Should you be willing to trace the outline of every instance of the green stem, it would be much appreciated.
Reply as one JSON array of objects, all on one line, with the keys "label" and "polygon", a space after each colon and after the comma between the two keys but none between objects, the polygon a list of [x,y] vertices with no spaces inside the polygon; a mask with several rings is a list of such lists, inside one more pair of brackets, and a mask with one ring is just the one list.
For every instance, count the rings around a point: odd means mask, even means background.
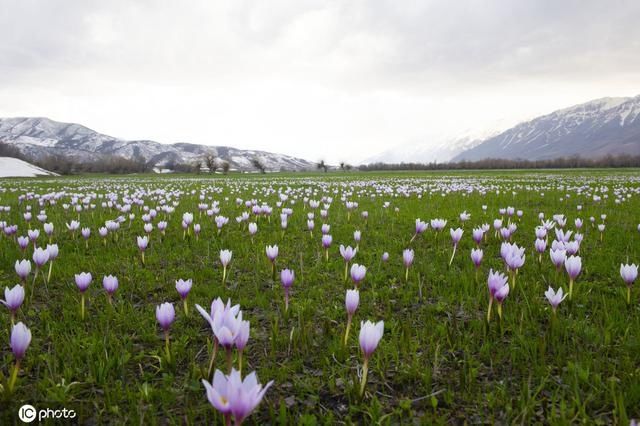
[{"label": "green stem", "polygon": [[217,354],[218,348],[218,344],[217,339],[216,341],[214,337],[214,346],[211,357],[208,370],[207,379],[209,379],[210,378],[212,374],[216,356]]},{"label": "green stem", "polygon": [[49,264],[49,269],[47,277],[47,282],[50,282],[51,278],[52,272],[53,261],[52,260]]},{"label": "green stem", "polygon": [[353,316],[349,315],[345,332],[344,343],[345,346],[347,346],[348,338],[350,331],[352,321],[352,317]]},{"label": "green stem", "polygon": [[171,358],[170,345],[169,339],[169,335],[168,331],[166,331],[164,332],[165,340],[165,349],[167,360],[168,361],[170,362]]},{"label": "green stem", "polygon": [[232,352],[231,348],[226,348],[226,356],[227,368],[229,372],[229,374],[231,373],[233,365],[232,360]]},{"label": "green stem", "polygon": [[8,392],[10,395],[13,391],[17,378],[20,366],[20,360],[16,360],[16,362],[12,371],[9,383],[8,384]]},{"label": "green stem", "polygon": [[490,297],[490,299],[487,312],[487,323],[489,323],[491,319],[491,314],[493,302],[493,297]]},{"label": "green stem", "polygon": [[456,252],[457,246],[458,245],[454,245],[454,246],[451,258],[449,264],[450,267],[452,263]]},{"label": "green stem", "polygon": [[368,358],[365,357],[363,367],[362,373],[362,377],[360,389],[360,397],[362,398],[364,395],[365,388],[367,380],[368,372]]},{"label": "green stem", "polygon": [[84,320],[85,316],[85,300],[84,293],[82,293],[81,296],[81,319]]},{"label": "green stem", "polygon": [[572,295],[574,280],[572,279],[570,279],[569,288],[569,297],[568,297],[571,302],[572,299]]}]

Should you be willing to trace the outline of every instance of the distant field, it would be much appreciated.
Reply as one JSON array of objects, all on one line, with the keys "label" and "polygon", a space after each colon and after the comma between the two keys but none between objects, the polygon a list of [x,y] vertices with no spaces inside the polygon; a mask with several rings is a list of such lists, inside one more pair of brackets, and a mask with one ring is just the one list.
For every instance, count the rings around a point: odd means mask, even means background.
[{"label": "distant field", "polygon": [[[629,304],[619,265],[640,263],[640,170],[579,169],[575,170],[346,173],[203,175],[90,176],[0,180],[0,287],[12,287],[21,281],[14,268],[16,260],[29,259],[32,269],[24,285],[27,295],[16,315],[33,333],[12,394],[8,390],[14,358],[10,345],[10,311],[0,305],[0,424],[14,424],[21,405],[74,409],[80,423],[149,424],[181,424],[224,423],[224,418],[209,404],[201,380],[206,377],[215,338],[211,328],[193,305],[199,304],[208,311],[214,297],[240,305],[243,320],[250,321],[250,336],[243,354],[242,375],[255,370],[261,384],[274,381],[246,424],[484,423],[623,424],[640,417],[640,291],[631,285]],[[502,321],[493,300],[491,321],[487,322],[489,269],[508,274],[500,248],[504,240],[524,248],[525,257],[502,307]],[[549,286],[569,291],[569,279],[564,263],[556,270],[549,255],[553,243],[565,237],[555,248],[575,250],[582,264],[571,298],[559,304],[555,317],[544,293]],[[351,277],[344,281],[345,265],[339,245],[359,247],[352,263],[366,266],[347,344],[343,342],[346,325],[345,292],[355,286]],[[363,361],[358,337],[364,320],[384,321],[384,333],[370,360],[364,396],[359,395]],[[45,248],[51,242],[60,247],[47,284],[48,261],[34,280],[34,246]],[[167,355],[164,335],[156,319],[156,305],[172,302],[177,315],[168,332],[170,345]],[[85,294],[85,319],[81,319],[81,295],[73,276],[81,272],[91,272],[93,279]],[[287,311],[279,272],[285,267],[295,272]],[[186,315],[175,285],[177,279],[193,279]],[[115,275],[119,284],[110,304],[102,283],[105,275]],[[536,252],[536,228],[548,221],[545,250]],[[218,350],[214,368],[229,373],[224,349]],[[16,240],[37,228],[40,234],[22,250]],[[274,275],[265,251],[266,245],[278,245]],[[233,251],[224,282],[220,250]],[[464,230],[454,256],[450,228]],[[122,223],[103,238],[98,233],[108,220]],[[326,254],[321,242],[323,223],[333,240]],[[415,257],[408,271],[403,262],[403,249],[414,249]],[[478,246],[484,254],[476,269],[469,253]],[[149,237],[143,265],[137,236]],[[477,246],[472,236],[474,227],[488,226]],[[509,236],[493,226],[496,219],[513,228]],[[431,219],[447,220],[442,232],[433,231]],[[418,217],[429,227],[414,237]],[[183,214],[193,213],[193,222],[183,229]],[[53,235],[46,236],[43,223],[53,223]],[[231,363],[238,369],[238,351],[233,349]],[[73,220],[80,222],[77,232],[67,229]],[[167,222],[164,236],[157,227],[160,221]],[[215,218],[229,218],[219,230]],[[249,233],[249,223],[258,225],[254,236]],[[354,242],[354,231],[361,231],[360,243]],[[81,234],[82,227],[91,230],[86,240]],[[194,224],[202,228],[196,238]]]}]

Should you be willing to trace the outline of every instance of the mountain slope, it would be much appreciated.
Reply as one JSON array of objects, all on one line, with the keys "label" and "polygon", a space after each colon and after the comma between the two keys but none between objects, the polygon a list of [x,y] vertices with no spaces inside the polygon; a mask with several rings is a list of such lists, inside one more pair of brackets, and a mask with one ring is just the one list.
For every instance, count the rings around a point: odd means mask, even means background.
[{"label": "mountain slope", "polygon": [[433,144],[414,143],[401,145],[386,150],[363,161],[364,164],[380,163],[429,163],[434,162],[441,163],[448,162],[457,155],[480,144],[487,138],[497,134],[500,132],[491,130],[493,131],[470,131],[460,134],[455,137],[443,137],[440,142]]},{"label": "mountain slope", "polygon": [[55,176],[56,174],[43,169],[20,159],[9,157],[0,157],[0,178],[9,177],[24,177],[47,176]]},{"label": "mountain slope", "polygon": [[315,164],[299,158],[262,151],[244,150],[223,146],[208,146],[185,143],[163,144],[148,140],[125,140],[102,134],[78,124],[57,122],[47,118],[35,117],[29,118],[20,117],[0,119],[0,141],[15,146],[25,155],[31,158],[38,159],[54,154],[78,161],[93,160],[102,156],[116,156],[143,161],[157,167],[169,167],[175,164],[193,164],[211,153],[230,163],[231,168],[241,170],[253,170],[252,160],[258,157],[268,170],[304,170],[313,168]]},{"label": "mountain slope", "polygon": [[542,160],[578,155],[585,158],[596,158],[608,155],[640,155],[640,96],[629,98],[604,98],[556,111],[552,113],[520,124],[486,140],[482,143],[455,156],[452,161],[474,161],[490,158]]}]

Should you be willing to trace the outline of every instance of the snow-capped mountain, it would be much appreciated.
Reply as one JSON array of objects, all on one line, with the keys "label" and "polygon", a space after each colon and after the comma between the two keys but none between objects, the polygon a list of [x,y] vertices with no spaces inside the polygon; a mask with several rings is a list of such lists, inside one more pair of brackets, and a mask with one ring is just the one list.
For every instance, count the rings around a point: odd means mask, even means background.
[{"label": "snow-capped mountain", "polygon": [[452,161],[468,160],[472,161],[491,158],[541,160],[579,155],[584,158],[596,158],[608,155],[640,155],[640,96],[634,97],[602,98],[551,113],[517,125],[455,156]]},{"label": "snow-capped mountain", "polygon": [[489,137],[497,135],[501,131],[495,130],[484,130],[480,131],[468,130],[466,132],[452,136],[445,136],[438,138],[440,142],[426,144],[421,142],[406,144],[393,147],[367,159],[363,163],[367,164],[378,163],[429,163],[433,162],[440,163],[448,162],[457,155],[480,144]]},{"label": "snow-capped mountain", "polygon": [[78,124],[58,122],[50,119],[37,117],[29,118],[21,117],[17,118],[0,118],[0,141],[15,146],[28,158],[39,159],[51,154],[59,155],[78,161],[98,159],[102,156],[117,156],[135,160],[140,160],[159,168],[168,168],[176,164],[192,164],[203,159],[207,155],[213,153],[218,158],[229,162],[232,169],[245,170],[253,170],[252,161],[255,157],[260,160],[267,170],[277,171],[282,170],[298,171],[316,168],[314,164],[306,160],[286,155],[254,150],[243,150],[225,146],[210,146],[185,143],[163,144],[149,140],[125,140],[102,134]]}]

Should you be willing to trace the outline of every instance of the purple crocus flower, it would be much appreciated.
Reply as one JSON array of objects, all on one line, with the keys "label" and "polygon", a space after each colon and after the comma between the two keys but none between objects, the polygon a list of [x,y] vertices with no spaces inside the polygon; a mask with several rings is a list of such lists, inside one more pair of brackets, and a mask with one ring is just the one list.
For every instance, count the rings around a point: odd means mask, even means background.
[{"label": "purple crocus flower", "polygon": [[453,246],[457,246],[462,237],[464,231],[460,228],[456,228],[458,229],[450,229],[450,233],[452,241]]},{"label": "purple crocus flower", "polygon": [[89,273],[81,272],[80,274],[76,274],[75,277],[75,281],[77,286],[81,293],[83,293],[86,291],[92,280],[92,276],[91,273]]},{"label": "purple crocus flower", "polygon": [[360,282],[365,279],[366,271],[366,267],[362,265],[356,264],[354,263],[351,267],[350,274],[353,281],[357,288],[358,287],[359,287]]},{"label": "purple crocus flower", "polygon": [[12,327],[10,339],[10,345],[15,358],[18,362],[24,358],[27,349],[30,344],[32,336],[30,330],[21,322],[19,322]]},{"label": "purple crocus flower", "polygon": [[11,312],[11,316],[12,324],[15,314],[22,304],[25,298],[25,294],[24,287],[18,284],[11,288],[10,290],[7,286],[4,291],[5,299],[0,301],[0,303],[4,304]]},{"label": "purple crocus flower", "polygon": [[347,290],[345,300],[345,304],[348,315],[351,316],[354,314],[359,304],[359,292],[356,288],[351,290]]},{"label": "purple crocus flower", "polygon": [[452,264],[456,251],[458,244],[461,239],[463,234],[463,230],[460,228],[455,229],[450,228],[450,233],[452,241],[453,246],[453,250],[451,258],[449,263],[449,267]]},{"label": "purple crocus flower", "polygon": [[361,327],[359,337],[359,342],[361,350],[363,354],[364,360],[362,372],[362,377],[360,391],[361,397],[364,393],[364,391],[367,380],[368,370],[368,363],[370,358],[377,347],[384,333],[384,321],[380,321],[375,324],[368,320],[365,322],[361,322]]},{"label": "purple crocus flower", "polygon": [[407,269],[412,265],[414,258],[414,250],[412,249],[406,249],[404,250],[403,251],[403,261],[404,265]]},{"label": "purple crocus flower", "polygon": [[480,249],[472,249],[471,252],[471,258],[473,263],[476,268],[479,268],[483,258],[483,251]]},{"label": "purple crocus flower", "polygon": [[165,333],[167,333],[171,325],[175,319],[175,310],[172,303],[166,302],[156,307],[156,318],[158,323]]},{"label": "purple crocus flower", "polygon": [[278,255],[279,251],[278,246],[276,245],[271,246],[267,245],[265,249],[266,255],[270,262],[274,263]]},{"label": "purple crocus flower", "polygon": [[289,292],[292,285],[294,281],[295,275],[294,270],[284,269],[281,272],[281,283],[283,287],[285,294],[285,311],[289,310],[288,309],[289,299]]},{"label": "purple crocus flower", "polygon": [[353,248],[349,246],[345,247],[344,245],[340,245],[340,253],[346,263],[350,262],[355,256],[357,252],[357,249],[353,249]]},{"label": "purple crocus flower", "polygon": [[414,258],[414,253],[413,249],[404,249],[402,254],[403,258],[403,263],[405,267],[405,281],[408,281],[409,269],[411,266],[413,262]]},{"label": "purple crocus flower", "polygon": [[552,307],[553,312],[555,315],[558,305],[568,296],[563,294],[563,289],[560,287],[556,293],[550,285],[545,293],[547,299]]},{"label": "purple crocus flower", "polygon": [[631,294],[631,288],[638,275],[638,266],[634,264],[629,265],[625,265],[621,264],[620,267],[620,274],[623,280],[627,286],[627,303],[630,304]]},{"label": "purple crocus flower", "polygon": [[361,326],[359,338],[360,347],[365,359],[369,359],[377,347],[383,335],[384,329],[384,321],[380,321],[375,324],[368,320],[365,322],[361,322]]},{"label": "purple crocus flower", "polygon": [[475,243],[479,246],[482,241],[484,234],[484,232],[482,228],[474,228],[472,232],[472,238]]},{"label": "purple crocus flower", "polygon": [[186,299],[192,287],[192,280],[190,279],[185,280],[181,279],[178,279],[175,285],[176,289],[180,296],[182,300]]},{"label": "purple crocus flower", "polygon": [[437,218],[435,219],[431,219],[430,222],[431,227],[434,231],[439,232],[443,230],[446,225],[447,221],[443,219],[439,219]]},{"label": "purple crocus flower", "polygon": [[219,255],[220,261],[223,267],[223,271],[222,284],[225,285],[226,283],[227,271],[227,267],[229,264],[232,258],[232,251],[228,250],[224,249],[226,250],[220,250],[220,254]]},{"label": "purple crocus flower", "polygon": [[578,256],[570,256],[565,259],[565,268],[570,280],[569,295],[569,300],[573,299],[572,298],[572,291],[574,282],[578,275],[580,274],[582,266],[581,258]]},{"label": "purple crocus flower", "polygon": [[566,258],[566,250],[562,249],[553,249],[553,247],[550,251],[550,257],[552,262],[558,271],[560,269],[564,263]]},{"label": "purple crocus flower", "polygon": [[352,290],[347,290],[345,300],[345,305],[347,312],[347,325],[345,330],[344,343],[345,347],[347,344],[353,316],[358,306],[359,302],[359,292],[356,288]]},{"label": "purple crocus flower", "polygon": [[15,269],[16,273],[20,278],[22,282],[26,282],[26,280],[31,271],[31,264],[29,260],[24,259],[20,261],[16,260],[15,265]]},{"label": "purple crocus flower", "polygon": [[19,236],[17,239],[17,242],[19,247],[21,251],[25,251],[26,249],[29,245],[29,238],[23,236]]},{"label": "purple crocus flower", "polygon": [[419,218],[415,220],[415,231],[410,241],[410,243],[419,235],[423,233],[428,229],[428,225],[427,223],[422,221]]},{"label": "purple crocus flower", "polygon": [[543,261],[542,260],[542,254],[546,251],[546,247],[547,245],[546,240],[538,238],[537,238],[534,244],[537,253],[539,253],[539,262]]},{"label": "purple crocus flower", "polygon": [[116,277],[112,275],[108,275],[103,277],[103,287],[106,292],[108,297],[109,303],[112,303],[112,296],[118,288],[119,283],[117,277]]},{"label": "purple crocus flower", "polygon": [[212,384],[203,379],[202,382],[206,390],[207,398],[211,405],[219,411],[225,418],[227,424],[231,424],[231,415],[233,417],[235,424],[239,425],[253,412],[263,398],[266,392],[273,383],[272,380],[264,387],[259,383],[255,371],[248,375],[243,382],[240,371],[233,369],[227,377],[217,369]]},{"label": "purple crocus flower", "polygon": [[41,269],[46,263],[49,259],[49,252],[45,249],[39,247],[34,250],[34,252],[32,258],[37,269]]},{"label": "purple crocus flower", "polygon": [[353,249],[353,248],[349,246],[345,247],[344,245],[340,245],[339,249],[340,253],[343,258],[345,262],[344,277],[344,281],[347,282],[348,267],[349,263],[355,256],[357,252],[357,248]]},{"label": "purple crocus flower", "polygon": [[173,304],[168,302],[165,302],[160,305],[156,306],[156,319],[163,331],[165,340],[165,351],[167,360],[171,360],[171,355],[169,343],[169,330],[171,325],[175,319],[175,310]]},{"label": "purple crocus flower", "polygon": [[[491,269],[489,273],[487,283],[490,297],[487,314],[487,322],[490,322],[491,316],[491,312],[494,299],[497,299],[497,294],[503,287],[508,286],[507,281],[508,281],[507,277],[503,274],[497,271],[495,272]],[[506,291],[508,292],[508,288]]]},{"label": "purple crocus flower", "polygon": [[620,274],[623,280],[627,286],[631,286],[637,278],[638,274],[638,266],[634,264],[625,264],[627,265],[620,264]]}]

